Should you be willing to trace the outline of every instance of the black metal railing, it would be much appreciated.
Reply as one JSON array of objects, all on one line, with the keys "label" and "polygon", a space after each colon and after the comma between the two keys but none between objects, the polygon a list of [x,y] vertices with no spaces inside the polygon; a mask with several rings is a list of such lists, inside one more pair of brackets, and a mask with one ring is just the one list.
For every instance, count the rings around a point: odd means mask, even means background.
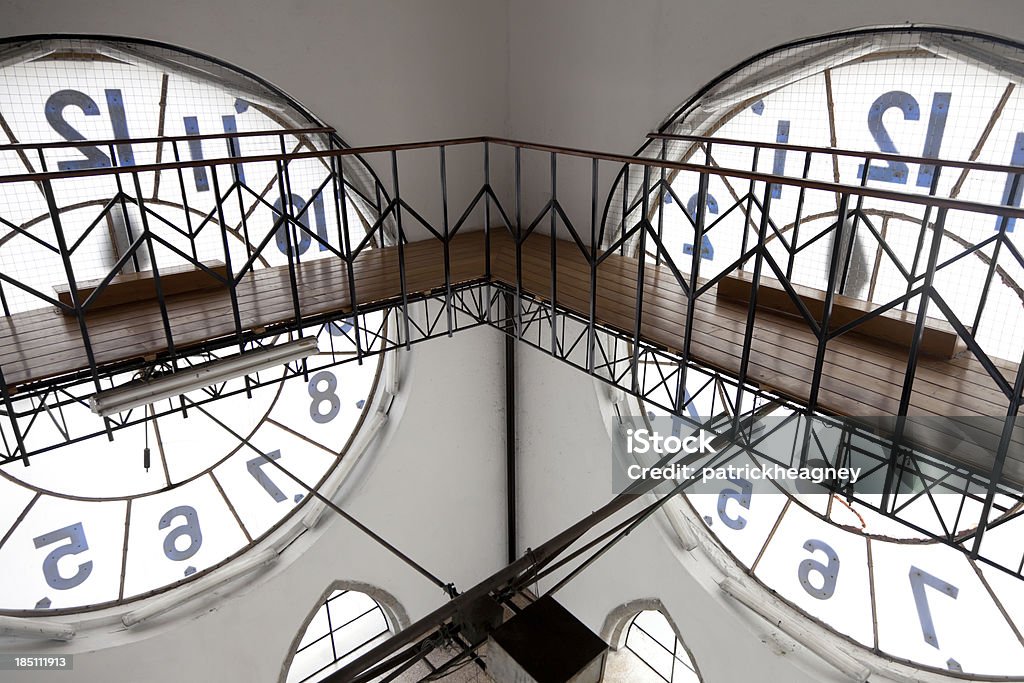
[{"label": "black metal railing", "polygon": [[[900,393],[872,415],[898,418],[915,414],[915,386],[937,365],[922,357],[922,339],[936,311],[966,349],[964,358],[945,361],[952,375],[970,370],[984,401],[963,402],[965,414],[994,420],[988,460],[967,462],[911,441],[902,418],[887,428],[835,422],[850,434],[837,458],[868,457],[884,480],[881,500],[849,490],[843,494],[984,560],[983,531],[1018,519],[1024,504],[1022,480],[1006,468],[1020,454],[1016,419],[1024,391],[1019,339],[979,334],[992,309],[1010,321],[1024,310],[1015,273],[1024,263],[1011,230],[1024,211],[1013,205],[1024,167],[682,136],[662,136],[659,158],[637,157],[485,137],[342,149],[324,129],[0,146],[0,159],[27,170],[0,177],[8,198],[0,222],[8,231],[0,240],[0,341],[16,338],[44,308],[57,307],[78,331],[67,350],[85,360],[67,371],[27,373],[13,342],[0,363],[5,461],[16,461],[148,419],[141,411],[96,421],[95,430],[72,434],[66,423],[49,442],[30,433],[40,415],[85,409],[87,396],[154,369],[167,373],[212,356],[247,352],[282,335],[303,336],[340,324],[356,351],[336,361],[351,362],[470,327],[490,325],[676,415],[686,416],[709,395],[718,396],[717,408],[737,418],[772,405],[828,422],[835,407],[821,399],[827,366],[840,338],[887,314],[901,310],[912,329],[910,345],[901,354]],[[94,307],[120,274],[146,271],[153,281],[161,341],[143,357],[104,358],[94,342],[103,329]],[[789,320],[814,347],[806,389],[767,381],[753,372],[765,312],[758,304],[759,289],[771,279],[798,313]],[[227,330],[197,340],[176,326],[163,285],[165,271],[185,264],[217,281],[228,308],[208,315],[228,320]],[[752,282],[733,365],[725,367],[700,354],[694,341],[710,325],[701,306],[716,297],[716,285],[741,272]],[[281,274],[290,314],[266,323],[249,321],[239,299],[262,272]],[[980,510],[925,522],[904,513],[909,503],[897,493],[907,476],[921,484],[911,499],[949,493]],[[840,296],[848,294],[861,238],[874,244],[876,254],[865,278],[864,313],[838,327],[830,320]],[[677,291],[678,340],[652,339],[644,316],[658,303],[645,283],[656,277]],[[868,182],[873,163],[927,164],[933,180],[927,192],[902,192]],[[301,294],[313,261],[337,265],[337,292],[348,305],[310,311]],[[360,289],[357,270],[375,248],[387,248],[397,292],[372,298]],[[614,267],[633,281],[628,323],[611,322],[602,309],[602,275]],[[407,251],[423,239],[437,244],[444,272],[428,289],[410,287]],[[474,228],[482,229],[482,270],[471,278],[453,276],[454,241]],[[983,187],[1007,188],[1008,202],[953,196],[941,190],[947,169],[979,178]],[[782,148],[805,155],[800,177],[758,171],[760,150]],[[822,160],[840,156],[860,166],[857,185],[815,176]],[[106,165],[69,168],[67,156],[103,147]],[[511,275],[496,275],[499,238],[512,244]],[[720,147],[738,148],[744,167],[722,167],[713,153]],[[523,251],[545,238],[543,232],[562,238],[545,242],[545,263],[529,262]],[[571,258],[583,264],[574,285],[561,281],[558,265]],[[668,143],[688,144],[699,161],[670,161]],[[225,145],[225,155],[205,160],[191,144],[202,141]],[[821,314],[813,314],[798,287],[821,289]],[[1024,563],[1024,547],[1019,561],[986,560],[1019,576]],[[69,303],[44,291],[55,284],[68,288]],[[976,276],[971,297],[949,296]],[[237,393],[277,379],[252,377]],[[542,266],[544,287],[523,273]],[[78,288],[86,277],[99,281],[86,296]],[[166,400],[155,414],[184,409]],[[116,163],[130,146],[132,165]],[[208,262],[223,259],[224,276]],[[304,373],[301,362],[284,375]]]}]

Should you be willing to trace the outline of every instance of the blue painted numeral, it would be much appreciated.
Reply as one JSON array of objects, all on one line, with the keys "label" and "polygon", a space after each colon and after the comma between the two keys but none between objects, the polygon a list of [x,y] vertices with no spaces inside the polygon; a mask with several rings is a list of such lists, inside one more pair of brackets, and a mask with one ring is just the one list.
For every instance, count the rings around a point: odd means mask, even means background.
[{"label": "blue painted numeral", "polygon": [[[1024,172],[1017,183],[1016,192],[1014,192],[1014,180],[1015,174],[1008,174],[1001,203],[1005,206],[1020,207],[1022,202],[1022,194],[1024,194]],[[1024,166],[1024,133],[1018,133],[1016,136],[1010,164],[1016,166]],[[997,217],[995,229],[999,232],[1005,220],[1007,233],[1014,232],[1016,218]]]},{"label": "blue painted numeral", "polygon": [[[714,260],[714,248],[709,238],[706,234],[702,236],[701,244],[700,257],[706,260]],[[687,215],[691,222],[695,225],[696,221],[698,194],[694,193],[688,200],[686,209]],[[711,194],[707,194],[706,206],[708,213],[715,214],[719,214],[719,209],[717,201]],[[693,251],[693,243],[686,243],[683,248],[683,254],[692,255]]]},{"label": "blue painted numeral", "polygon": [[[916,99],[908,93],[901,91],[889,91],[879,96],[874,102],[868,112],[868,127],[880,151],[892,154],[899,153],[884,125],[883,114],[890,109],[895,108],[902,110],[905,120],[916,121],[920,119],[920,108]],[[884,165],[871,165],[867,179],[902,184],[907,184],[908,168],[904,162],[889,161]],[[864,165],[860,164],[857,176],[863,176]]]}]

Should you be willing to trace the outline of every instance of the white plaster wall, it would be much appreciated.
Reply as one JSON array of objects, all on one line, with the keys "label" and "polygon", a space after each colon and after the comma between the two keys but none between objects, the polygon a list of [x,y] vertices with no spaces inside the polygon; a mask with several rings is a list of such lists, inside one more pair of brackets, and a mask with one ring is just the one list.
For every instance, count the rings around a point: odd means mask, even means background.
[{"label": "white plaster wall", "polygon": [[[619,606],[634,600],[657,598],[665,605],[703,675],[706,683],[723,683],[742,680],[802,682],[844,680],[812,657],[797,666],[790,658],[777,656],[765,642],[771,629],[689,571],[662,529],[661,515],[645,522],[559,592],[557,598],[596,633],[601,633],[607,616]],[[518,379],[520,390],[519,433],[520,501],[519,536],[520,548],[535,547],[609,501],[613,495],[611,481],[611,445],[605,420],[592,379],[536,350],[523,348],[518,357]],[[617,522],[644,505],[644,498],[614,518]],[[560,575],[539,585],[540,593],[550,588]]]},{"label": "white plaster wall", "polygon": [[[1024,5],[1018,0],[773,0],[629,0],[513,0],[509,5],[510,67],[508,89],[510,132],[514,138],[607,152],[632,154],[678,105],[719,74],[757,53],[796,39],[861,26],[913,23],[958,26],[1024,41]],[[559,184],[559,196],[574,223],[588,227],[590,214],[589,167],[583,167],[581,181],[574,182],[567,172]],[[523,185],[528,190],[525,204],[531,217],[549,197],[547,158],[532,158],[523,162],[533,172]],[[616,166],[603,166],[601,208]]]},{"label": "white plaster wall", "polygon": [[[89,0],[3,0],[0,4],[0,35],[91,33],[151,39],[182,46],[226,61],[261,76],[286,92],[337,131],[353,147],[505,132],[508,109],[506,99],[507,55],[504,0]],[[400,154],[402,196],[430,219],[438,217],[440,208],[436,151]],[[455,217],[479,187],[480,179],[461,167],[459,150],[453,152],[449,183]],[[389,190],[392,176],[387,154],[367,158]],[[408,221],[406,226],[413,238],[426,233]],[[473,150],[474,172],[479,170],[479,150]]]}]

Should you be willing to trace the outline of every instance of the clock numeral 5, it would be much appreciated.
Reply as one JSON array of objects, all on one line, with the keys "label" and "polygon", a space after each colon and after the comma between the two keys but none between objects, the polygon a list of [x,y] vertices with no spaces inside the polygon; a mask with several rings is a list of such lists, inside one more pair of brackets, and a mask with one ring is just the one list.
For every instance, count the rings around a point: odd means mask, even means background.
[{"label": "clock numeral 5", "polygon": [[751,482],[745,479],[730,479],[728,480],[740,488],[739,489],[725,488],[720,492],[717,506],[718,514],[722,522],[731,529],[740,530],[746,526],[747,520],[742,516],[731,517],[728,512],[728,502],[733,499],[743,508],[749,510],[751,503],[753,486]]},{"label": "clock numeral 5", "polygon": [[81,554],[89,549],[84,530],[83,524],[80,522],[40,536],[33,539],[35,547],[39,549],[64,540],[69,542],[54,549],[43,561],[43,571],[46,582],[52,588],[56,590],[69,590],[82,584],[90,575],[93,569],[93,561],[87,561],[79,565],[75,575],[66,578],[61,575],[58,562],[66,556]]}]

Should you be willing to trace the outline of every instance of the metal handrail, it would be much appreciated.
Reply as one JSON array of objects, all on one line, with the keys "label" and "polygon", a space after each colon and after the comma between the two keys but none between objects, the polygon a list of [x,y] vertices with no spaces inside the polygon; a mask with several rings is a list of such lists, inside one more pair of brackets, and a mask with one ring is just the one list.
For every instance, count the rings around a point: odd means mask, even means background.
[{"label": "metal handrail", "polygon": [[[479,136],[418,142],[289,153],[264,154],[116,167],[14,174],[0,177],[0,184],[61,180],[97,176],[231,165],[242,163],[285,162],[307,159],[324,159],[423,149],[430,149],[486,143],[518,149],[545,152],[595,160],[705,174],[842,194],[848,194],[958,211],[964,211],[1024,219],[1024,208],[886,189],[867,186],[774,175],[770,173],[685,162],[662,161],[657,159],[486,136]],[[947,165],[960,167],[964,162],[949,162],[939,159],[924,159],[928,164],[940,167]],[[1008,173],[1024,173],[1024,167],[999,166]],[[748,143],[753,148],[768,147],[769,143]],[[133,140],[125,139],[120,144],[130,144]],[[291,133],[279,130],[278,135]],[[820,152],[831,151],[823,147]]]},{"label": "metal handrail", "polygon": [[731,146],[742,146],[819,154],[854,157],[860,159],[874,161],[893,161],[914,164],[933,165],[971,170],[1011,173],[1024,173],[1024,166],[1000,164],[985,162],[956,160],[887,153],[879,151],[871,152],[846,148],[822,147],[789,143],[752,141],[739,139],[686,134],[673,134],[649,133],[646,138],[653,140],[682,141]]},{"label": "metal handrail", "polygon": [[140,144],[166,143],[218,139],[230,139],[256,137],[274,137],[282,135],[296,136],[318,134],[329,134],[337,132],[333,127],[323,127],[286,129],[198,134],[190,134],[171,136],[157,136],[137,138],[112,138],[96,140],[82,140],[39,143],[23,142],[0,145],[0,152],[68,148],[76,148],[84,146],[116,146]]}]

